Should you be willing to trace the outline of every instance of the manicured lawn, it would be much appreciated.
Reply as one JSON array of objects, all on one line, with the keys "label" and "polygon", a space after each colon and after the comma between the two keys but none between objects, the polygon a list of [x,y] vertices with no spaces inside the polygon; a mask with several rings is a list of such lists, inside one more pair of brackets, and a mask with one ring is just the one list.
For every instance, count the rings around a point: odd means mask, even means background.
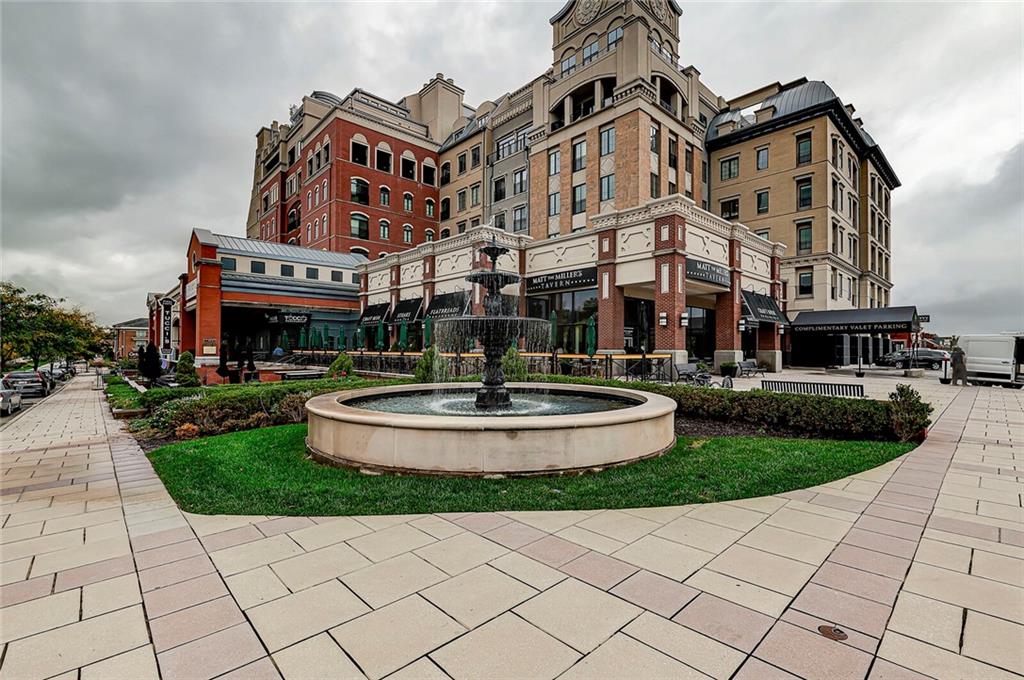
[{"label": "manicured lawn", "polygon": [[773,494],[820,484],[878,466],[912,449],[914,445],[901,443],[731,437],[697,440],[681,437],[675,448],[664,456],[597,473],[570,476],[494,479],[367,475],[354,471],[323,466],[307,459],[304,444],[306,425],[288,425],[234,433],[169,445],[153,451],[149,456],[172,496],[188,512],[210,514],[307,515],[389,514],[470,511],[583,509],[641,507],[720,501]]},{"label": "manicured lawn", "polygon": [[125,381],[120,378],[113,378],[106,381],[105,393],[112,408],[125,409],[136,409],[141,408],[141,394]]}]

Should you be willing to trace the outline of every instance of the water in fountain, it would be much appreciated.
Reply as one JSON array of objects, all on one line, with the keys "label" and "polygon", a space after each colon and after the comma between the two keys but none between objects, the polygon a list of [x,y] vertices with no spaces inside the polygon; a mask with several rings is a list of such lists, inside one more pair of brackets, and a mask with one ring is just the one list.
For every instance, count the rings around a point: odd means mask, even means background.
[{"label": "water in fountain", "polygon": [[435,344],[444,351],[464,351],[477,342],[484,348],[483,386],[477,392],[474,402],[476,410],[508,410],[511,406],[511,398],[505,386],[501,359],[508,348],[523,338],[527,352],[546,349],[549,336],[549,326],[546,320],[518,316],[518,297],[501,295],[502,288],[520,282],[519,274],[497,270],[498,259],[510,250],[499,245],[492,236],[492,242],[479,250],[489,258],[491,269],[475,271],[466,277],[467,281],[480,285],[486,292],[482,302],[484,316],[466,315],[436,321],[434,325]]}]

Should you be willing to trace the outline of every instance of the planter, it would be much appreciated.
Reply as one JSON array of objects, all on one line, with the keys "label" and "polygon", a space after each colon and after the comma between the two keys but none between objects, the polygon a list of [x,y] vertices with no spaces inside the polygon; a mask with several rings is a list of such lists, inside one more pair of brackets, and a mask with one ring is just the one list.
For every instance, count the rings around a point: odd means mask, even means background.
[{"label": "planter", "polygon": [[863,371],[857,371],[856,370],[855,375],[857,378],[864,378],[865,374],[865,372]]},{"label": "planter", "polygon": [[117,419],[131,419],[145,416],[148,412],[147,409],[115,409],[112,409],[113,418]]},{"label": "planter", "polygon": [[720,366],[720,372],[723,377],[735,378],[737,374],[738,370],[738,365],[726,365],[724,364]]},{"label": "planter", "polygon": [[924,369],[916,368],[918,369],[909,368],[904,370],[903,377],[914,378],[918,378],[923,377],[924,373]]},{"label": "planter", "polygon": [[941,384],[946,385],[947,385],[951,384],[952,380],[951,378],[940,378],[939,380]]}]

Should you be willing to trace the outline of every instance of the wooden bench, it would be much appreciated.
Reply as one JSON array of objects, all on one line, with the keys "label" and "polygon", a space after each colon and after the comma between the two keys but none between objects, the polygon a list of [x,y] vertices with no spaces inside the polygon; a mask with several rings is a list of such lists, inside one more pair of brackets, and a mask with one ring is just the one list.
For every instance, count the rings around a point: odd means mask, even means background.
[{"label": "wooden bench", "polygon": [[275,371],[281,376],[282,380],[306,380],[319,379],[325,377],[327,371],[305,370],[294,370],[292,371]]},{"label": "wooden bench", "polygon": [[760,376],[765,376],[765,369],[759,366],[755,360],[744,360],[739,363],[739,371],[740,377],[762,375]]},{"label": "wooden bench", "polygon": [[807,394],[823,396],[850,397],[861,398],[865,397],[863,384],[845,384],[841,383],[786,381],[775,380],[761,380],[761,389],[772,392],[798,394]]}]

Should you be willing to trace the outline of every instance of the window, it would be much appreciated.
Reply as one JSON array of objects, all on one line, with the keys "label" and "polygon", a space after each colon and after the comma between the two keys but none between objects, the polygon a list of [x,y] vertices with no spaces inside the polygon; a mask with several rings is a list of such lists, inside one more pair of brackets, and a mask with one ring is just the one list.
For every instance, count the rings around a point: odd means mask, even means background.
[{"label": "window", "polygon": [[803,210],[810,209],[812,205],[812,182],[810,178],[797,180],[797,194],[798,198],[797,205],[797,210]]},{"label": "window", "polygon": [[724,219],[733,220],[737,220],[739,217],[739,199],[736,198],[720,201],[721,215]]},{"label": "window", "polygon": [[236,271],[236,259],[229,257],[222,257],[220,259],[222,270],[227,271]]},{"label": "window", "polygon": [[613,174],[600,177],[600,200],[603,201],[611,200],[615,198],[615,175]]},{"label": "window", "polygon": [[577,62],[576,55],[572,55],[567,58],[562,60],[561,65],[561,75],[565,76],[575,71]]},{"label": "window", "polygon": [[407,212],[412,212],[414,208],[414,196],[410,193],[407,192],[403,194],[403,209]]},{"label": "window", "polygon": [[586,212],[586,184],[573,186],[573,214],[580,214]]},{"label": "window", "polygon": [[466,230],[466,222],[462,221],[457,223],[456,228],[457,226],[457,233],[461,234],[465,232]]},{"label": "window", "polygon": [[331,270],[331,278],[332,282],[344,282],[344,272],[336,270]]},{"label": "window", "polygon": [[[368,161],[369,151],[368,146],[362,143],[353,141],[351,147],[351,161],[356,164],[368,166]],[[312,175],[312,170],[309,170],[309,174]]]},{"label": "window", "polygon": [[429,217],[434,217],[435,213],[435,203],[433,199],[426,199],[425,204],[426,215]]},{"label": "window", "polygon": [[764,147],[756,150],[756,167],[758,171],[768,169],[768,147]]},{"label": "window", "polygon": [[369,205],[369,184],[364,180],[357,178],[353,178],[351,181],[351,200],[352,202],[364,205]]},{"label": "window", "polygon": [[425,229],[425,238],[426,242],[433,242],[435,239],[435,233],[433,229]]},{"label": "window", "polygon": [[765,229],[763,230],[759,230],[755,232],[756,236],[764,240],[770,240],[770,230]]},{"label": "window", "polygon": [[809,271],[798,272],[798,288],[797,292],[798,296],[809,296],[813,295],[813,272]]},{"label": "window", "polygon": [[623,31],[622,27],[617,27],[608,32],[607,41],[608,49],[610,50],[614,49],[623,36]]},{"label": "window", "polygon": [[265,274],[265,262],[259,261],[250,261],[250,272],[257,274]]},{"label": "window", "polygon": [[322,196],[325,203],[328,199],[328,183],[327,179],[324,179],[322,185]]},{"label": "window", "polygon": [[461,212],[466,209],[466,190],[460,190],[457,194],[457,211]]},{"label": "window", "polygon": [[692,174],[694,166],[694,149],[690,144],[686,144],[685,153],[685,171]]},{"label": "window", "polygon": [[389,240],[390,228],[389,222],[386,220],[379,220],[379,238],[382,240]]},{"label": "window", "polygon": [[797,231],[798,254],[806,254],[811,252],[812,246],[812,228],[810,224],[797,224]]},{"label": "window", "polygon": [[442,229],[440,232],[440,238],[443,239],[449,238],[451,234],[450,235],[450,230],[446,228],[447,229]]},{"label": "window", "polygon": [[457,158],[458,175],[465,174],[467,167],[467,157],[466,153],[461,153]]},{"label": "window", "polygon": [[270,206],[269,197],[269,193],[264,193],[262,197],[262,214],[268,211]]},{"label": "window", "polygon": [[401,176],[407,180],[416,181],[416,163],[415,159],[407,158],[401,158]]},{"label": "window", "polygon": [[557,175],[560,171],[560,150],[555,149],[549,152],[548,156],[549,176]]},{"label": "window", "polygon": [[280,268],[280,275],[283,277],[294,277],[294,266],[292,265],[282,264]]},{"label": "window", "polygon": [[678,138],[674,135],[669,135],[668,152],[668,168],[678,169]]},{"label": "window", "polygon": [[315,187],[314,190],[314,200],[313,205],[315,206],[319,206],[320,200],[320,187]]},{"label": "window", "polygon": [[513,209],[513,231],[518,232],[524,231],[528,229],[526,206],[519,206]]},{"label": "window", "polygon": [[701,175],[701,182],[706,186],[708,182],[709,176],[709,164],[706,159],[702,159],[702,163],[701,168],[702,168]]},{"label": "window", "polygon": [[572,171],[575,172],[585,169],[586,165],[586,140],[582,139],[573,143],[572,148]]},{"label": "window", "polygon": [[661,189],[660,184],[660,179],[659,175],[655,173],[651,173],[650,178],[650,190],[651,198],[656,198],[660,197],[660,193]]},{"label": "window", "polygon": [[560,192],[550,193],[548,199],[548,216],[556,216],[560,214]]},{"label": "window", "polygon": [[811,136],[809,132],[796,136],[797,154],[797,164],[799,165],[806,164],[811,162],[811,153],[812,149],[811,142]]},{"label": "window", "polygon": [[480,184],[476,184],[470,187],[470,200],[471,206],[476,206],[480,204]]},{"label": "window", "polygon": [[369,239],[368,227],[369,229],[369,220],[365,215],[357,214],[352,214],[350,218],[350,233],[353,238]]},{"label": "window", "polygon": [[376,151],[376,167],[380,172],[392,173],[392,154],[386,150],[378,148]]},{"label": "window", "polygon": [[766,214],[769,210],[769,192],[765,190],[756,193],[756,198],[757,214]]},{"label": "window", "polygon": [[506,183],[504,176],[500,178],[495,179],[493,183],[493,201],[500,201],[505,199],[506,195],[505,185]]},{"label": "window", "polygon": [[480,166],[481,160],[481,145],[477,145],[472,147],[470,152],[471,160],[471,168],[475,168]]},{"label": "window", "polygon": [[307,279],[315,280],[319,279],[319,269],[315,267],[307,267],[305,275]]},{"label": "window", "polygon": [[422,172],[422,181],[424,185],[434,186],[436,179],[436,168],[429,165],[423,165]]},{"label": "window", "polygon": [[495,214],[492,219],[492,226],[495,228],[505,230],[506,228],[506,216],[504,212],[500,212]]},{"label": "window", "polygon": [[584,47],[583,52],[583,64],[585,65],[591,62],[599,54],[599,43],[596,41]]},{"label": "window", "polygon": [[446,162],[442,164],[441,168],[440,185],[444,186],[450,183],[451,175],[451,166],[450,162]]},{"label": "window", "polygon": [[739,156],[728,159],[722,160],[720,170],[720,177],[723,181],[738,177],[739,171]]},{"label": "window", "polygon": [[450,215],[450,198],[446,197],[441,199],[440,215],[440,219],[445,220],[449,219]]},{"label": "window", "polygon": [[655,153],[660,153],[660,126],[652,123],[650,130],[650,150]]},{"label": "window", "polygon": [[379,191],[379,201],[381,206],[390,206],[390,192],[389,188],[385,187],[381,187]]},{"label": "window", "polygon": [[413,239],[413,229],[411,225],[405,224],[407,225],[403,225],[403,243],[411,244]]},{"label": "window", "polygon": [[513,172],[513,194],[516,195],[523,193],[527,190],[526,179],[526,169],[524,168]]},{"label": "window", "polygon": [[614,153],[615,149],[615,127],[611,127],[600,130],[600,155],[603,156]]}]

